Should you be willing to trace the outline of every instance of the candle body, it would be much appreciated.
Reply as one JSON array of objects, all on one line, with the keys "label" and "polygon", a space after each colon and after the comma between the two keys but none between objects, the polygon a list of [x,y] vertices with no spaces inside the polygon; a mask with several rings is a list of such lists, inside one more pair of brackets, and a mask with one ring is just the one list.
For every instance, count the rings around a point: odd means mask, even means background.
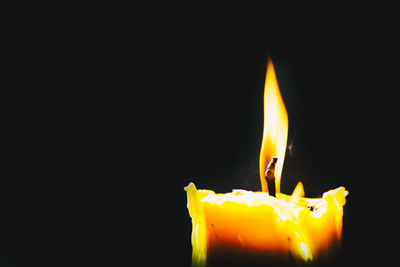
[{"label": "candle body", "polygon": [[276,198],[270,196],[266,193],[241,190],[235,190],[231,193],[223,194],[217,194],[210,190],[197,190],[192,182],[186,189],[188,197],[188,209],[193,222],[192,237],[192,244],[193,248],[192,261],[192,266],[205,266],[208,257],[210,261],[232,256],[240,258],[252,257],[279,260],[292,260],[305,262],[314,261],[340,243],[342,230],[343,205],[348,192],[342,187],[326,192],[322,198],[315,199],[294,197],[283,194],[277,194]]}]

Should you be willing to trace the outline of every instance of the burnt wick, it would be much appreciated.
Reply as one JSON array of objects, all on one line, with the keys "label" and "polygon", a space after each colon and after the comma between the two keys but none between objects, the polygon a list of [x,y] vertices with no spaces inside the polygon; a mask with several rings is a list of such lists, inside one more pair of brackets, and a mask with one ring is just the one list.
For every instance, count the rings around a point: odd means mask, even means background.
[{"label": "burnt wick", "polygon": [[265,173],[265,177],[268,187],[268,191],[269,195],[274,197],[276,196],[275,181],[275,176],[274,171],[275,173],[275,168],[278,158],[276,157],[272,157],[272,158],[268,164]]}]

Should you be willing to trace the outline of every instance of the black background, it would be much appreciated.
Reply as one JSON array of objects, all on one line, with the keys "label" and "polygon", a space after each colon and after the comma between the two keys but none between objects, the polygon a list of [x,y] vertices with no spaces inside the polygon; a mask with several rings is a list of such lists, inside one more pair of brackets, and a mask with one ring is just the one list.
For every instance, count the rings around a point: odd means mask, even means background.
[{"label": "black background", "polygon": [[[217,192],[229,192],[234,188],[260,190],[258,163],[263,123],[263,89],[268,56],[273,59],[280,88],[289,116],[289,144],[292,148],[286,154],[281,184],[282,192],[290,193],[299,180],[303,182],[307,196],[319,196],[327,190],[344,185],[349,192],[343,218],[343,264],[386,264],[396,260],[398,244],[397,171],[398,138],[397,133],[399,59],[396,14],[374,7],[327,7],[299,9],[291,5],[279,10],[269,5],[247,11],[240,6],[174,6],[168,2],[168,8],[154,6],[144,20],[133,15],[117,17],[121,20],[135,16],[135,23],[117,21],[100,11],[100,18],[92,19],[84,12],[84,22],[71,25],[69,15],[62,26],[45,19],[38,25],[21,19],[17,30],[11,29],[10,48],[4,51],[11,59],[6,69],[2,100],[2,176],[0,180],[0,266],[89,266],[93,265],[124,266],[124,256],[138,264],[137,254],[145,254],[146,266],[189,266],[191,258],[191,223],[186,206],[186,194],[183,188],[193,181],[198,188],[212,189]],[[138,163],[147,154],[150,164],[142,175]],[[143,101],[142,92],[150,93],[149,103]],[[142,132],[150,139],[146,142],[135,134]],[[147,124],[140,127],[137,118],[144,118]],[[137,54],[145,59],[137,68]],[[140,78],[145,78],[141,85],[130,85]],[[142,143],[148,153],[137,152]],[[142,69],[149,70],[149,76],[142,76]],[[137,227],[137,222],[143,222],[148,228]],[[142,186],[141,181],[149,181],[150,185]],[[145,47],[135,46],[144,40]],[[142,37],[137,28],[146,33]]]},{"label": "black background", "polygon": [[263,118],[262,100],[266,66],[269,56],[273,60],[279,85],[289,115],[289,129],[288,144],[292,146],[291,153],[287,150],[281,183],[281,192],[291,193],[298,181],[302,180],[307,195],[315,197],[330,189],[344,186],[349,192],[344,210],[342,264],[389,263],[395,258],[396,243],[389,242],[397,239],[395,198],[396,174],[393,169],[396,159],[396,126],[398,79],[398,49],[394,33],[394,22],[391,15],[376,18],[370,13],[350,11],[346,12],[318,13],[316,17],[305,19],[294,10],[289,14],[286,9],[280,13],[268,12],[263,15],[246,16],[241,12],[220,17],[220,13],[194,16],[190,12],[167,27],[160,37],[161,60],[152,62],[158,69],[153,74],[161,77],[153,85],[158,88],[154,99],[157,112],[154,123],[156,130],[156,169],[163,193],[162,207],[156,217],[164,218],[159,238],[168,243],[168,248],[160,249],[162,262],[171,262],[180,266],[189,266],[191,255],[191,222],[186,207],[186,195],[183,188],[193,181],[199,189],[209,189],[219,192],[229,192],[234,188],[259,191],[261,187],[258,176],[258,159],[262,136]]}]

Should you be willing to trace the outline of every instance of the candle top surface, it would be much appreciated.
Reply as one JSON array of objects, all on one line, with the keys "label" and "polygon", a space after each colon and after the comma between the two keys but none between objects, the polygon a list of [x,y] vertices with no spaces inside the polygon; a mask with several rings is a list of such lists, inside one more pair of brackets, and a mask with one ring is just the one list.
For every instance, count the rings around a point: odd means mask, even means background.
[{"label": "candle top surface", "polygon": [[215,193],[214,191],[201,189],[197,191],[201,197],[201,201],[218,205],[233,203],[241,205],[252,206],[268,205],[274,208],[280,208],[285,207],[291,210],[291,213],[297,213],[301,210],[306,209],[310,210],[312,215],[316,217],[325,209],[323,207],[327,205],[328,201],[332,201],[337,204],[337,207],[340,208],[345,205],[346,200],[345,198],[348,194],[344,187],[339,187],[339,188],[325,192],[322,198],[310,198],[300,197],[293,195],[289,195],[281,193],[277,193],[276,197],[271,196],[267,193],[250,191],[239,189],[234,189],[229,193]]}]

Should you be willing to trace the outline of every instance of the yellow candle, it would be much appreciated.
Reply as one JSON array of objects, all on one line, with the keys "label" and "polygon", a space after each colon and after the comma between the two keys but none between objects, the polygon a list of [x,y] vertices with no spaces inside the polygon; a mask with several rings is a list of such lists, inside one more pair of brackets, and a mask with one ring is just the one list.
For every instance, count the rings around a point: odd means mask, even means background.
[{"label": "yellow candle", "polygon": [[207,253],[218,251],[225,253],[245,252],[245,255],[263,255],[273,257],[278,257],[284,260],[291,255],[298,261],[309,261],[316,260],[320,254],[325,254],[341,240],[343,208],[347,191],[342,187],[324,193],[322,198],[306,198],[278,193],[276,198],[262,192],[254,192],[234,189],[232,193],[218,194],[210,190],[197,190],[194,184],[190,183],[186,188],[188,200],[188,208],[192,221],[192,241],[193,251],[192,258],[193,266],[205,266],[207,258]]},{"label": "yellow candle", "polygon": [[[341,241],[343,208],[348,191],[343,187],[325,192],[321,198],[305,198],[302,184],[300,181],[291,195],[280,193],[280,182],[286,147],[288,128],[288,116],[279,89],[272,61],[268,62],[264,95],[264,127],[259,166],[262,192],[255,192],[243,190],[233,190],[232,193],[218,194],[210,190],[197,190],[195,185],[191,183],[186,187],[188,202],[188,208],[192,221],[192,234],[191,238],[193,250],[192,261],[192,266],[206,266],[207,259],[230,256],[269,259],[281,261],[292,260],[303,262],[316,261],[327,255],[339,245]],[[277,156],[278,160],[274,172],[276,197],[269,195],[267,183],[264,176],[267,164],[272,158]]]}]

